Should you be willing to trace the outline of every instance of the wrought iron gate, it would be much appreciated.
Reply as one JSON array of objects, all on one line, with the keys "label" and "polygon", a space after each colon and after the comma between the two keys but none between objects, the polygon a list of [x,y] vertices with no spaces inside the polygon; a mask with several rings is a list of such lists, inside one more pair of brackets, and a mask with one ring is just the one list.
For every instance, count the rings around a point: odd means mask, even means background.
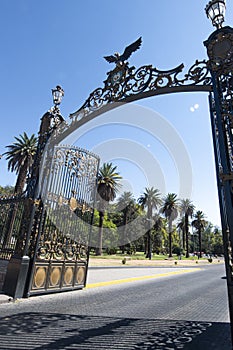
[{"label": "wrought iron gate", "polygon": [[37,201],[37,207],[30,242],[29,255],[31,258],[31,262],[28,285],[28,295],[71,289],[79,289],[85,287],[88,261],[88,243],[91,227],[93,212],[93,207],[96,185],[96,180],[99,162],[99,158],[90,152],[77,148],[71,148],[64,146],[56,146],[53,153],[52,160],[49,166],[45,167],[42,178],[43,182],[41,192],[41,199]]}]

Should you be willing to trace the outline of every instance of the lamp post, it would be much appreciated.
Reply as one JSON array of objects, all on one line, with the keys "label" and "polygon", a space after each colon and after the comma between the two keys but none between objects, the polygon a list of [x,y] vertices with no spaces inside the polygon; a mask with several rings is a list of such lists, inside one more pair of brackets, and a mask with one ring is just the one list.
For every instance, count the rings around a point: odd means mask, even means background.
[{"label": "lamp post", "polygon": [[211,75],[212,83],[212,91],[209,97],[211,122],[215,159],[218,190],[223,239],[229,304],[229,308],[231,324],[231,334],[233,340],[233,271],[232,267],[233,259],[232,251],[233,243],[233,136],[232,132],[233,124],[233,27],[223,26],[226,5],[224,0],[211,0],[205,8],[207,16],[212,22],[213,26],[217,28],[204,43],[206,47],[209,58],[208,64]]},{"label": "lamp post", "polygon": [[27,197],[34,198],[38,196],[38,189],[39,171],[43,153],[47,142],[53,132],[64,120],[64,119],[60,113],[59,105],[61,104],[64,95],[64,91],[59,85],[54,89],[52,89],[52,93],[54,106],[42,116],[41,120],[37,150],[34,162],[32,168],[30,179],[28,183],[27,190],[26,188]]}]

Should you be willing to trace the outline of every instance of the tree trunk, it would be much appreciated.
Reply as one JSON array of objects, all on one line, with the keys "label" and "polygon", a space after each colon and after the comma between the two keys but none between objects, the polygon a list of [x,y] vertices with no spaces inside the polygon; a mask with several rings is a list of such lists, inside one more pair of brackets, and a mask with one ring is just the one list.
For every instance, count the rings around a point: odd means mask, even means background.
[{"label": "tree trunk", "polygon": [[148,238],[146,233],[144,236],[144,254],[147,255],[148,247]]},{"label": "tree trunk", "polygon": [[147,233],[147,253],[146,258],[150,258],[148,259],[151,260],[151,230],[149,229]]},{"label": "tree trunk", "polygon": [[150,221],[152,218],[152,209],[151,205],[148,205],[147,217],[148,223],[147,240],[147,249],[146,258],[150,258],[148,259],[151,260],[151,236]]},{"label": "tree trunk", "polygon": [[121,250],[122,250],[122,254],[126,253],[125,252],[126,238],[126,234],[127,218],[127,212],[125,209],[124,213],[123,224],[123,244]]},{"label": "tree trunk", "polygon": [[186,258],[190,257],[189,256],[189,239],[188,224],[188,216],[189,215],[185,214],[185,224],[186,240]]},{"label": "tree trunk", "polygon": [[202,237],[201,230],[200,228],[198,231],[199,245],[199,258],[203,257],[202,256],[202,239],[201,235]]},{"label": "tree trunk", "polygon": [[172,257],[172,221],[173,220],[169,219],[169,257]]},{"label": "tree trunk", "polygon": [[96,249],[96,256],[101,256],[102,254],[102,247],[103,231],[103,225],[104,217],[104,213],[103,211],[99,211],[99,238],[98,247]]},{"label": "tree trunk", "polygon": [[185,242],[185,236],[186,238],[185,231],[185,227],[182,227],[182,240],[183,250],[185,250],[185,245],[186,247]]},{"label": "tree trunk", "polygon": [[21,194],[23,191],[26,181],[27,175],[27,171],[28,167],[26,163],[20,168],[20,170],[17,179],[14,192],[16,194]]},{"label": "tree trunk", "polygon": [[20,168],[16,183],[15,188],[15,194],[20,194],[22,193],[26,182],[28,167],[28,166],[26,163]]}]

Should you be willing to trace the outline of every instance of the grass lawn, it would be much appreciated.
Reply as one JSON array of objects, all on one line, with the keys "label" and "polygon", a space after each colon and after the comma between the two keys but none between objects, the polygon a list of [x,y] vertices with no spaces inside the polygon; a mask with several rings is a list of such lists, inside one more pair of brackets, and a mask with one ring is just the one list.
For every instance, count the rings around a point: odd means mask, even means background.
[{"label": "grass lawn", "polygon": [[[136,254],[129,255],[125,254],[121,254],[121,253],[109,255],[105,253],[104,253],[100,256],[95,256],[94,253],[91,253],[90,256],[91,258],[100,259],[115,259],[117,260],[127,257],[127,259],[136,260],[149,260],[145,258],[145,254],[142,252],[136,252]],[[168,255],[162,255],[152,254],[152,259],[150,260],[167,260],[171,259],[175,260],[179,260],[179,258],[175,253],[172,258],[168,258]],[[198,260],[197,256],[191,256],[188,258],[187,258],[184,256],[183,255],[181,260]],[[201,258],[203,259],[199,259],[200,260],[206,260],[206,258]]]}]

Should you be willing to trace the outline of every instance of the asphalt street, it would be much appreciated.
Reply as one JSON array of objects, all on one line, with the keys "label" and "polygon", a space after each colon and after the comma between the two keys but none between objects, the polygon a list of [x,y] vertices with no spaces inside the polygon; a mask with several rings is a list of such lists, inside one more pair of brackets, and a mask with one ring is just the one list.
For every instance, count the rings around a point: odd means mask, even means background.
[{"label": "asphalt street", "polygon": [[113,349],[131,350],[168,349],[224,350],[231,349],[225,273],[223,263],[194,269],[148,268],[121,267],[109,268],[91,268],[89,272],[88,281],[89,288],[84,290],[33,297],[11,303],[0,305],[0,350],[15,349],[19,350],[24,349]]}]

